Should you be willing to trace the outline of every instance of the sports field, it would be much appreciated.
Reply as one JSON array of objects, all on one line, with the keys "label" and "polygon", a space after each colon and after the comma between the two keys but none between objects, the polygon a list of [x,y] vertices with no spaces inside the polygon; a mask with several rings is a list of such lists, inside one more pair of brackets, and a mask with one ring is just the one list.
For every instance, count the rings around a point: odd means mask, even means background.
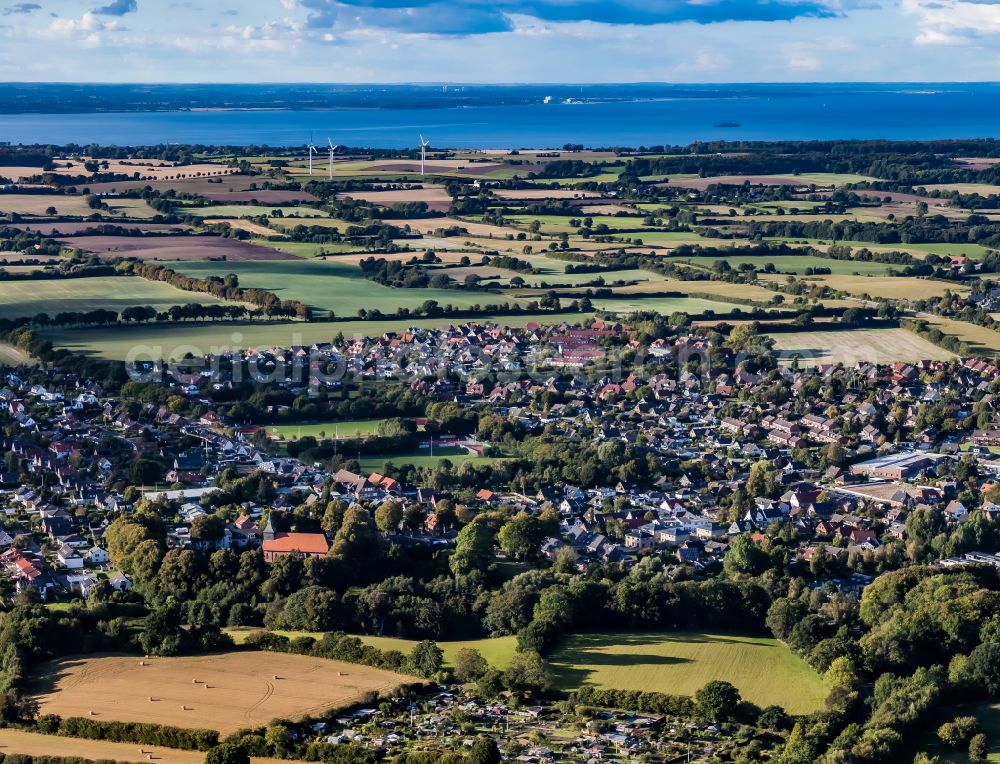
[{"label": "sports field", "polygon": [[347,439],[361,437],[368,437],[378,434],[378,428],[383,420],[379,419],[371,420],[348,420],[313,423],[273,425],[266,427],[269,435],[286,439],[296,439],[309,436],[319,438],[332,438]]},{"label": "sports field", "polygon": [[810,331],[773,334],[776,350],[781,351],[785,363],[791,363],[793,357],[798,356],[800,365],[804,367],[822,364],[843,363],[848,366],[860,361],[876,363],[891,363],[895,361],[915,362],[920,360],[951,359],[953,354],[902,328],[884,329],[860,329],[840,331]]},{"label": "sports field", "polygon": [[146,722],[185,727],[215,729],[224,735],[245,727],[265,725],[274,718],[301,718],[354,702],[366,691],[386,692],[413,678],[380,669],[300,655],[264,652],[233,652],[185,657],[143,659],[132,656],[102,656],[67,659],[47,664],[40,673],[48,678],[36,694],[43,713],[54,713],[65,717],[76,716],[107,720]]},{"label": "sports field", "polygon": [[827,691],[820,677],[786,647],[775,639],[694,632],[661,632],[657,633],[605,633],[570,636],[549,658],[561,688],[569,690],[586,685],[604,688],[661,692],[670,694],[691,695],[710,680],[725,680],[734,684],[745,698],[761,706],[773,704],[782,706],[790,713],[807,713],[820,708]]},{"label": "sports field", "polygon": [[132,306],[150,306],[158,310],[164,310],[172,306],[191,303],[220,304],[226,302],[205,294],[187,292],[162,283],[131,276],[116,276],[67,279],[43,279],[0,282],[0,318],[32,316],[45,311],[50,317],[60,312],[83,311],[98,309],[119,310]]}]

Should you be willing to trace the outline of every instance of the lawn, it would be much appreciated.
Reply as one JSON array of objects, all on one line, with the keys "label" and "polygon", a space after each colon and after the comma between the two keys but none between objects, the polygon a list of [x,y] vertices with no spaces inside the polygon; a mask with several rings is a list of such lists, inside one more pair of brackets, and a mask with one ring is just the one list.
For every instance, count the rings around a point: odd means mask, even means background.
[{"label": "lawn", "polygon": [[0,282],[0,318],[6,319],[34,315],[43,311],[52,317],[60,312],[93,310],[98,308],[117,310],[136,305],[147,305],[160,310],[189,303],[218,304],[225,302],[205,294],[195,294],[177,289],[167,284],[130,276],[45,279]]},{"label": "lawn", "polygon": [[694,632],[660,632],[656,633],[605,633],[570,636],[549,658],[561,689],[570,690],[586,685],[598,687],[692,695],[710,680],[725,680],[734,684],[745,698],[761,706],[776,704],[795,714],[808,713],[821,707],[826,690],[819,676],[785,646],[775,639]]},{"label": "lawn", "polygon": [[241,287],[269,289],[285,300],[299,300],[320,311],[332,311],[338,316],[356,316],[361,308],[369,311],[377,309],[388,315],[393,315],[399,307],[417,309],[429,300],[436,300],[442,307],[450,304],[462,308],[489,302],[504,302],[507,298],[458,290],[424,288],[407,289],[387,287],[365,278],[360,268],[333,260],[306,260],[219,262],[183,262],[174,266],[179,272],[198,277],[236,273]]},{"label": "lawn", "polygon": [[[841,362],[849,366],[859,361],[875,363],[890,363],[896,361],[913,362],[923,360],[953,358],[952,354],[905,329],[859,329],[840,331],[809,331],[773,334],[776,350],[780,351],[785,363],[791,363],[793,357],[798,357],[802,367]],[[999,338],[1000,334],[993,333]]]},{"label": "lawn", "polygon": [[412,678],[384,670],[308,656],[268,652],[252,653],[234,651],[228,653],[183,657],[141,659],[134,656],[90,656],[60,660],[44,665],[36,695],[43,713],[87,717],[92,713],[99,720],[117,720],[214,729],[226,734],[242,728],[265,725],[274,718],[297,718],[350,704],[367,691],[387,692]]}]

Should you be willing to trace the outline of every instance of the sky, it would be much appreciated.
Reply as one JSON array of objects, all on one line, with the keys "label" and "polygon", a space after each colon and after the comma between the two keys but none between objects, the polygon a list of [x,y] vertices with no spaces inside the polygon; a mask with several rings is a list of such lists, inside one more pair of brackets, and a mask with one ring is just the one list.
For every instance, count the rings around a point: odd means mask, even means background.
[{"label": "sky", "polygon": [[326,82],[359,83],[425,82],[506,83],[537,82],[913,82],[1000,81],[1000,0],[503,0],[34,0],[27,2],[0,1],[0,81],[107,82]]}]

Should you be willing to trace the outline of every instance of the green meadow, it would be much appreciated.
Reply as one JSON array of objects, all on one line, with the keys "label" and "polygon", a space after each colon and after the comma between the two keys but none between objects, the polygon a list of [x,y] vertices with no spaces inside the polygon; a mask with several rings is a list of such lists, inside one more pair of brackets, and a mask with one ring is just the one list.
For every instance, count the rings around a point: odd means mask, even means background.
[{"label": "green meadow", "polygon": [[827,691],[820,677],[785,645],[772,638],[693,632],[597,633],[569,636],[549,658],[561,689],[570,690],[586,685],[597,687],[691,695],[711,680],[727,680],[739,689],[743,697],[761,706],[776,704],[795,714],[808,713],[821,707]]},{"label": "green meadow", "polygon": [[436,300],[441,306],[450,305],[465,308],[475,304],[508,301],[506,297],[455,290],[425,288],[417,289],[399,289],[381,285],[365,278],[361,268],[334,260],[314,260],[233,261],[222,263],[209,261],[177,263],[174,267],[180,272],[197,277],[235,273],[242,287],[269,289],[285,300],[298,300],[320,311],[332,311],[338,316],[355,316],[361,308],[369,311],[376,309],[388,315],[394,314],[398,308],[416,309],[429,300]]}]

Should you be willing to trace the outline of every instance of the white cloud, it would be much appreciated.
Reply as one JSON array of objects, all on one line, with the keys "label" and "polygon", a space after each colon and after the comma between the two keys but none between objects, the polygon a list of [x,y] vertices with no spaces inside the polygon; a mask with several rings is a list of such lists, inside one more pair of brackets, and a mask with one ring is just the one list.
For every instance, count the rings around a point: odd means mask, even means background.
[{"label": "white cloud", "polygon": [[904,13],[916,19],[918,31],[914,41],[921,45],[951,45],[966,44],[987,37],[1000,35],[1000,4],[992,2],[980,2],[964,0],[902,0],[901,7]]},{"label": "white cloud", "polygon": [[79,18],[54,18],[49,25],[40,31],[40,36],[53,39],[60,39],[77,40],[87,45],[94,46],[102,44],[106,39],[107,34],[124,31],[125,27],[116,20],[104,21],[92,12],[88,11]]}]

